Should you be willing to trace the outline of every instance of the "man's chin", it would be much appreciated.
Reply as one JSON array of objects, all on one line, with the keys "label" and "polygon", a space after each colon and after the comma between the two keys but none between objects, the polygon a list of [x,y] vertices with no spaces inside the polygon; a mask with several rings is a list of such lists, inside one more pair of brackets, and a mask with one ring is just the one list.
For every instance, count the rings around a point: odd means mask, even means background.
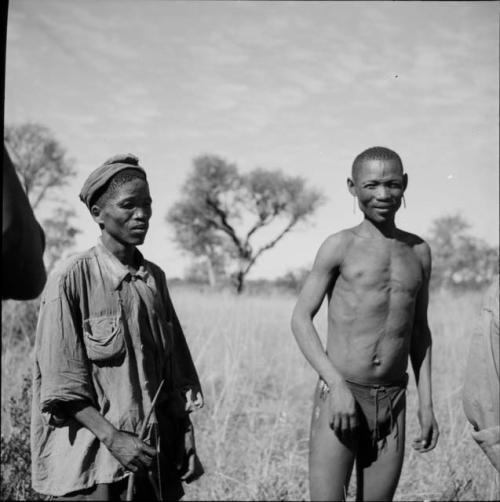
[{"label": "man's chin", "polygon": [[368,219],[377,224],[384,224],[394,220],[395,213],[388,213],[386,214],[365,214]]},{"label": "man's chin", "polygon": [[145,240],[146,236],[147,235],[141,235],[143,236],[138,236],[130,238],[128,243],[135,246],[138,246],[143,244]]}]

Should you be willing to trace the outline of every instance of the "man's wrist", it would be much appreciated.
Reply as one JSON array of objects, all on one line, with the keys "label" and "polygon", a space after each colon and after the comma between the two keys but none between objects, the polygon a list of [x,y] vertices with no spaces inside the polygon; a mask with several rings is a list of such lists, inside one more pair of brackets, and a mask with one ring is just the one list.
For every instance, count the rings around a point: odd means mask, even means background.
[{"label": "man's wrist", "polygon": [[117,430],[114,426],[109,423],[102,427],[97,436],[100,442],[101,441],[108,449],[110,446],[113,442],[114,437]]},{"label": "man's wrist", "polygon": [[338,375],[328,375],[328,377],[323,379],[327,385],[330,391],[331,390],[332,390],[338,386],[338,385],[343,383],[343,379]]}]

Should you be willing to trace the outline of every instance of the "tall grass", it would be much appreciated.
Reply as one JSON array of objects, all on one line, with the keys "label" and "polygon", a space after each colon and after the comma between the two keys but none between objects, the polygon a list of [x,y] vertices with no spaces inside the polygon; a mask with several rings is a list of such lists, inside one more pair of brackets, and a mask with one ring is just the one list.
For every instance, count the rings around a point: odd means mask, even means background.
[{"label": "tall grass", "polygon": [[[239,297],[223,292],[213,293],[172,287],[172,296],[197,366],[205,393],[206,406],[192,416],[195,426],[198,451],[207,473],[198,481],[185,487],[187,500],[218,500],[241,499],[293,500],[308,499],[308,479],[307,464],[309,424],[316,376],[299,351],[289,328],[291,312],[296,298],[290,295],[246,295]],[[480,308],[480,293],[469,293],[454,297],[449,292],[432,295],[429,317],[434,339],[433,356],[433,380],[435,409],[441,432],[439,443],[435,450],[426,454],[416,454],[409,444],[419,431],[416,415],[417,397],[413,377],[410,381],[408,396],[406,454],[401,478],[395,500],[496,500],[500,484],[498,475],[470,436],[470,427],[463,414],[460,394],[469,342]],[[10,345],[4,343],[2,350],[2,413],[9,396],[16,393],[22,373],[30,368],[30,343]],[[324,340],[326,322],[325,306],[318,313],[316,324]],[[354,478],[347,499],[354,500]],[[6,436],[9,432],[2,419],[2,433]]]}]

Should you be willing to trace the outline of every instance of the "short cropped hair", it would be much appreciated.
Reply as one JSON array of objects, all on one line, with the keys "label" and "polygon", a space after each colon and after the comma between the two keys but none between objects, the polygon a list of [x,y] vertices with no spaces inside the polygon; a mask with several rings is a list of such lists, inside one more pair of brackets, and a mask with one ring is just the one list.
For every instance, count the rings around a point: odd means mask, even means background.
[{"label": "short cropped hair", "polygon": [[400,156],[394,151],[388,148],[379,146],[375,146],[367,149],[360,153],[355,159],[353,163],[351,173],[353,180],[358,173],[360,167],[364,161],[369,160],[395,160],[398,164],[403,173],[403,165]]},{"label": "short cropped hair", "polygon": [[120,187],[130,181],[137,179],[145,180],[144,174],[136,169],[130,168],[132,169],[125,169],[115,174],[93,197],[90,203],[90,207],[95,204],[102,208],[116,193]]}]

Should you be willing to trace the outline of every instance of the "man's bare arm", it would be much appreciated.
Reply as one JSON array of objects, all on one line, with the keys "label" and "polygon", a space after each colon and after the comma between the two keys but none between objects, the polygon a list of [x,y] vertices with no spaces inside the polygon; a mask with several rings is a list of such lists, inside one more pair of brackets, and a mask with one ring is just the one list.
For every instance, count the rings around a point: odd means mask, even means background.
[{"label": "man's bare arm", "polygon": [[319,309],[332,281],[336,280],[343,257],[343,251],[345,244],[342,234],[335,234],[327,239],[320,248],[317,255],[311,272],[305,282],[292,315],[291,327],[296,340],[301,350],[308,361],[330,388],[330,425],[338,433],[344,433],[355,428],[357,424],[354,399],[341,376],[328,357],[313,323],[313,319]]},{"label": "man's bare arm", "polygon": [[431,272],[431,253],[428,245],[424,242],[417,251],[422,262],[424,278],[423,283],[417,297],[414,326],[412,336],[410,356],[418,391],[419,401],[419,409],[418,413],[421,429],[421,436],[415,440],[413,444],[414,448],[421,452],[429,451],[435,447],[439,434],[438,426],[433,411],[431,376],[431,359],[432,339],[427,317],[427,313],[429,298],[429,284]]},{"label": "man's bare arm", "polygon": [[333,387],[342,378],[328,357],[313,323],[313,319],[320,307],[330,284],[338,270],[341,260],[339,248],[342,244],[338,234],[330,237],[323,243],[318,252],[312,269],[302,288],[292,315],[291,325],[292,331],[300,348],[307,360],[329,386]]},{"label": "man's bare arm", "polygon": [[83,402],[81,403],[72,403],[64,406],[64,412],[68,415],[72,417],[93,433],[108,449],[115,458],[127,469],[133,472],[136,472],[144,468],[149,467],[156,453],[155,449],[151,447],[133,434],[118,430],[107,420],[101,415],[97,409],[88,403]]}]

